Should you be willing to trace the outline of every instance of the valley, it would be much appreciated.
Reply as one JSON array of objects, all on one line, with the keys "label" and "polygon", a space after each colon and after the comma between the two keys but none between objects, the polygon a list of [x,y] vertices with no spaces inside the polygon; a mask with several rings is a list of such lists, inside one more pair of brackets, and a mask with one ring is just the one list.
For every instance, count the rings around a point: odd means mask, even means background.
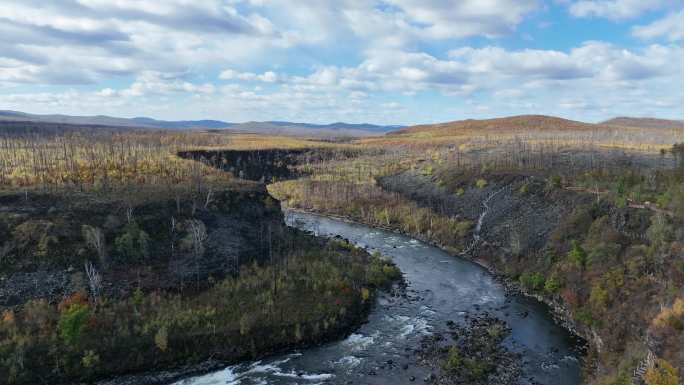
[{"label": "valley", "polygon": [[[31,384],[50,377],[50,383],[148,384],[279,383],[393,383],[413,380],[437,383],[553,383],[559,375],[570,384],[629,384],[670,367],[682,368],[681,330],[684,271],[684,152],[684,129],[595,125],[547,117],[524,117],[412,127],[376,137],[337,141],[228,132],[104,129],[75,126],[66,131],[47,125],[9,131],[0,136],[0,237],[2,244],[0,263],[0,352],[0,374],[12,384]],[[492,341],[483,341],[479,326],[492,329]],[[500,354],[502,365],[491,364],[487,354]],[[483,351],[464,349],[476,338]]]}]

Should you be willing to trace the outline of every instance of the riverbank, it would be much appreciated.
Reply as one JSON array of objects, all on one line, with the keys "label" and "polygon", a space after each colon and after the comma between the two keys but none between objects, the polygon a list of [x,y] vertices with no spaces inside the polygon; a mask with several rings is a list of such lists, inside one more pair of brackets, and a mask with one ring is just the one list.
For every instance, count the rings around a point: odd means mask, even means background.
[{"label": "riverbank", "polygon": [[[348,337],[366,323],[369,315],[376,303],[378,290],[388,293],[394,297],[402,290],[403,282],[399,272],[389,260],[380,259],[381,265],[374,260],[369,263],[370,269],[378,271],[378,267],[385,267],[385,271],[391,271],[374,277],[375,282],[369,283],[367,294],[362,291],[359,306],[348,308],[344,312],[345,316],[338,320],[333,329],[329,328],[325,334],[313,336],[276,346],[261,349],[241,356],[219,359],[212,358],[201,363],[188,365],[179,369],[159,371],[151,371],[141,374],[134,374],[96,382],[95,385],[166,385],[220,370],[232,365],[248,362],[258,362],[263,359],[270,357],[317,347],[335,341],[339,341]],[[264,340],[269,341],[270,337],[262,336]],[[87,385],[84,383],[76,383],[70,385]],[[254,329],[258,331],[259,327],[254,325]],[[306,328],[302,327],[302,332],[306,332]],[[333,242],[341,242],[337,238]]]},{"label": "riverbank", "polygon": [[[132,374],[95,382],[94,385],[167,385],[181,381],[188,378],[199,376],[226,368],[226,367],[244,362],[258,361],[267,357],[310,348],[346,338],[361,326],[366,320],[372,308],[372,300],[368,300],[360,309],[353,309],[349,311],[355,315],[338,324],[335,330],[315,338],[297,342],[287,343],[281,346],[271,347],[257,352],[231,358],[217,359],[212,359],[196,364],[187,365],[178,369],[158,371],[152,370],[142,374]],[[78,382],[69,385],[85,385],[94,383],[88,383]]]}]

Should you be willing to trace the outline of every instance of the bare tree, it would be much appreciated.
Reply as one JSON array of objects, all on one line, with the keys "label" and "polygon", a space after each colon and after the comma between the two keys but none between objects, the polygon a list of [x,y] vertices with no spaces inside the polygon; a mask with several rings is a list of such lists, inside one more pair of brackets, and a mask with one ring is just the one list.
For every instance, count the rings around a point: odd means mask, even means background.
[{"label": "bare tree", "polygon": [[91,299],[94,304],[97,304],[100,294],[102,287],[102,281],[100,275],[90,261],[87,261],[84,265],[85,271],[88,278],[88,282],[90,290],[91,295]]},{"label": "bare tree", "polygon": [[103,267],[107,265],[105,238],[104,234],[100,228],[87,225],[82,226],[82,232],[87,244],[96,251],[100,262]]},{"label": "bare tree", "polygon": [[171,219],[170,234],[170,238],[171,256],[173,257],[175,254],[175,244],[177,236],[177,223],[176,219],[172,215]]},{"label": "bare tree", "polygon": [[196,276],[197,286],[199,290],[199,262],[200,258],[204,255],[205,248],[204,244],[207,238],[206,226],[199,220],[190,220],[189,224],[192,242],[192,250],[195,263]]},{"label": "bare tree", "polygon": [[126,209],[126,213],[127,223],[132,223],[133,219],[133,209],[131,205],[129,204]]},{"label": "bare tree", "polygon": [[210,203],[211,204],[213,201],[213,192],[212,188],[209,188],[207,194],[204,206],[204,209],[207,209]]},{"label": "bare tree", "polygon": [[0,248],[0,264],[2,263],[4,259],[8,256],[11,249],[9,242],[7,242],[1,247]]}]

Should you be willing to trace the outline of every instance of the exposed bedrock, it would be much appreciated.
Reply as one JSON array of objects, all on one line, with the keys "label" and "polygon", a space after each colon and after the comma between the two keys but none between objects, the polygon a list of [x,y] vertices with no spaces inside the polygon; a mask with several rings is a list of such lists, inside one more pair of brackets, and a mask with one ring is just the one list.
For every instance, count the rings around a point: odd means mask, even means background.
[{"label": "exposed bedrock", "polygon": [[296,167],[334,159],[344,159],[358,156],[362,151],[353,149],[341,149],[309,148],[307,149],[273,149],[251,150],[201,150],[180,152],[178,155],[184,158],[198,160],[228,172],[239,178],[257,181],[270,181],[274,179],[292,179],[304,175],[306,171]]},{"label": "exposed bedrock", "polygon": [[[84,263],[91,261],[103,278],[103,289],[108,296],[118,297],[125,296],[137,288],[178,290],[197,287],[197,281],[204,282],[210,277],[219,278],[235,272],[241,264],[268,259],[269,250],[282,242],[290,230],[285,227],[280,207],[260,185],[245,191],[224,191],[212,192],[211,203],[206,206],[183,199],[179,204],[174,198],[162,198],[129,207],[118,202],[93,199],[74,202],[65,197],[30,196],[27,202],[18,201],[0,205],[0,225],[12,231],[0,232],[0,247],[4,252],[0,267],[0,308],[20,305],[32,299],[47,298],[54,302],[88,284],[84,272]],[[102,256],[85,236],[85,227],[95,229],[102,234]],[[192,232],[196,230],[201,233],[201,249],[194,249]]]}]

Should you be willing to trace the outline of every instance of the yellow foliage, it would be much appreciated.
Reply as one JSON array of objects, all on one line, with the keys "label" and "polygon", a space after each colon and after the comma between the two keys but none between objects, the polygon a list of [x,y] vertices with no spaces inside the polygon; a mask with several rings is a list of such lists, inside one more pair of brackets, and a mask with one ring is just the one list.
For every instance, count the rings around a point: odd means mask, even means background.
[{"label": "yellow foliage", "polygon": [[7,327],[11,327],[15,325],[16,319],[15,314],[13,310],[7,310],[3,312],[2,317],[2,322],[3,326]]},{"label": "yellow foliage", "polygon": [[652,322],[655,327],[662,328],[672,326],[676,326],[684,324],[684,298],[678,298],[671,307],[667,307],[662,309],[660,313],[654,318]]},{"label": "yellow foliage", "polygon": [[362,288],[361,293],[361,297],[363,302],[367,302],[368,301],[370,297],[370,293],[369,289],[366,288]]},{"label": "yellow foliage", "polygon": [[658,359],[654,367],[649,369],[648,370],[645,375],[645,381],[647,385],[680,385],[678,376],[677,371],[670,363],[662,359]]}]

